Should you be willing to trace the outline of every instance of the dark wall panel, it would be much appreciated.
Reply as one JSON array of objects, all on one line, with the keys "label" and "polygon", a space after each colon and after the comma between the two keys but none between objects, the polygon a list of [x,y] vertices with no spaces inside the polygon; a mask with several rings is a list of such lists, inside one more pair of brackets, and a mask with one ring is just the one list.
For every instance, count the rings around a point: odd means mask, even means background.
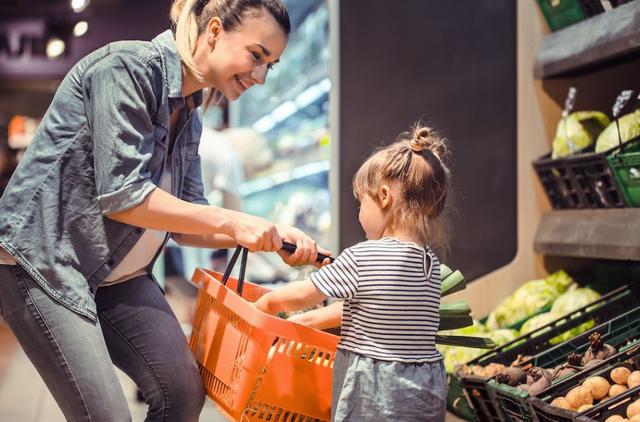
[{"label": "dark wall panel", "polygon": [[364,239],[357,218],[357,205],[351,193],[351,177],[374,147],[388,143],[419,118],[438,129],[449,139],[454,159],[452,166],[454,185],[453,202],[455,206],[451,221],[453,229],[452,246],[447,262],[461,269],[470,280],[506,264],[514,257],[517,248],[516,215],[516,112],[517,96],[516,73],[516,6],[514,0],[459,0],[452,2],[432,0],[343,0],[339,2],[340,58],[340,195],[341,249]]}]

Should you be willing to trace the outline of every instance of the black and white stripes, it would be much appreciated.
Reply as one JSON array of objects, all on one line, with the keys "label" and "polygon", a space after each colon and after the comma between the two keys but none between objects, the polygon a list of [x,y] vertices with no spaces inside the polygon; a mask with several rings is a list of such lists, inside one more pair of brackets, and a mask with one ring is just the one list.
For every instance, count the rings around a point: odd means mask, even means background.
[{"label": "black and white stripes", "polygon": [[344,251],[333,264],[326,266],[310,277],[312,281],[326,296],[344,299],[343,322],[339,347],[377,359],[406,362],[431,362],[439,360],[441,356],[435,348],[435,336],[439,323],[440,285],[441,280],[439,260],[431,251],[415,244],[388,237],[379,240],[362,242]]}]

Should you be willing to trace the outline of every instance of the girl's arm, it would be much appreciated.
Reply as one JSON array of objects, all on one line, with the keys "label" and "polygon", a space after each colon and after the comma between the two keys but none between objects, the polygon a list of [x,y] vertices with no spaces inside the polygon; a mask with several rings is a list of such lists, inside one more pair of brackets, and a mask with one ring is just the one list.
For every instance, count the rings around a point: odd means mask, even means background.
[{"label": "girl's arm", "polygon": [[310,280],[294,282],[282,288],[275,290],[264,295],[254,303],[257,308],[266,313],[274,315],[281,311],[292,311],[301,310],[315,305],[327,299],[327,296],[320,292]]},{"label": "girl's arm", "polygon": [[293,315],[287,319],[288,320],[299,324],[320,330],[337,327],[341,326],[342,319],[343,301],[337,301],[327,306],[302,313]]}]

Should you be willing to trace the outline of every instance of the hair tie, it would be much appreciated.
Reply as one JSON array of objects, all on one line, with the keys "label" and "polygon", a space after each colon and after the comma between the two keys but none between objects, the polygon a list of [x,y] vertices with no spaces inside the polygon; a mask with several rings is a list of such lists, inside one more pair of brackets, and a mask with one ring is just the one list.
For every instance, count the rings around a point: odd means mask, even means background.
[{"label": "hair tie", "polygon": [[416,138],[414,138],[409,141],[409,148],[415,153],[422,153],[425,148],[424,144],[419,143]]}]

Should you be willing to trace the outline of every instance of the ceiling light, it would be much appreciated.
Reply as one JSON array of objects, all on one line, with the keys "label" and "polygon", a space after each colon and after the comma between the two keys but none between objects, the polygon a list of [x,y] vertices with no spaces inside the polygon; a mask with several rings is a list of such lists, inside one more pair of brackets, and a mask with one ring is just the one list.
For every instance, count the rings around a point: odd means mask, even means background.
[{"label": "ceiling light", "polygon": [[74,12],[79,13],[83,11],[87,6],[89,4],[89,0],[71,0],[71,6],[74,11]]},{"label": "ceiling light", "polygon": [[64,53],[66,46],[65,42],[58,38],[52,37],[47,42],[46,51],[47,57],[51,58],[55,58],[59,56]]},{"label": "ceiling light", "polygon": [[84,35],[87,32],[88,28],[88,23],[85,21],[80,21],[75,24],[75,25],[73,29],[73,33],[75,37],[80,37]]}]

